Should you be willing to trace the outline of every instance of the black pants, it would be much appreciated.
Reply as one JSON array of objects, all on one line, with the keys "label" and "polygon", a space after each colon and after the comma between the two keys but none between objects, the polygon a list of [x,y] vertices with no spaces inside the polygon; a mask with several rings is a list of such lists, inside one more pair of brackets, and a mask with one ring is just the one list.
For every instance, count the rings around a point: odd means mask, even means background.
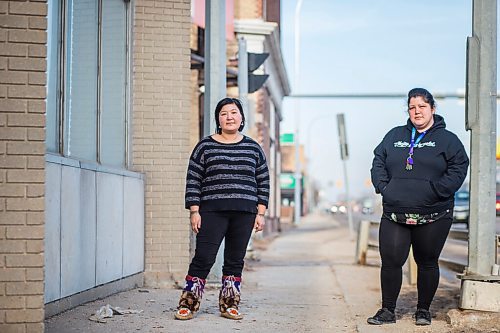
[{"label": "black pants", "polygon": [[195,254],[189,267],[188,275],[206,279],[216,259],[217,252],[224,238],[225,240],[223,275],[233,275],[241,278],[244,262],[244,257],[246,253],[246,249],[254,226],[256,214],[241,212],[201,212],[201,228],[196,237],[196,247]]},{"label": "black pants", "polygon": [[382,306],[394,312],[402,281],[402,267],[408,256],[411,244],[413,248],[413,254],[418,267],[417,281],[418,299],[417,307],[428,310],[438,287],[440,274],[438,260],[451,226],[452,217],[447,216],[429,224],[417,225],[407,225],[394,222],[382,217],[379,233],[379,246],[382,263],[381,274]]}]

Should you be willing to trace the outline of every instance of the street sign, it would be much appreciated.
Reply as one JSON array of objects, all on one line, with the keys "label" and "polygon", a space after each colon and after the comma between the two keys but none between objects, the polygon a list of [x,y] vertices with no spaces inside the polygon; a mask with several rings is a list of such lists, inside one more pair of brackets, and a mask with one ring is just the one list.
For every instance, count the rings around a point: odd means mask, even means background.
[{"label": "street sign", "polygon": [[280,185],[281,189],[295,189],[295,179],[294,174],[290,173],[282,173],[280,176]]},{"label": "street sign", "polygon": [[294,134],[292,133],[285,133],[280,135],[280,143],[294,143]]},{"label": "street sign", "polygon": [[344,118],[344,114],[340,113],[342,114],[337,114],[337,119],[338,131],[340,148],[341,158],[343,160],[347,160],[349,156],[348,155],[348,149],[346,135],[345,123]]}]

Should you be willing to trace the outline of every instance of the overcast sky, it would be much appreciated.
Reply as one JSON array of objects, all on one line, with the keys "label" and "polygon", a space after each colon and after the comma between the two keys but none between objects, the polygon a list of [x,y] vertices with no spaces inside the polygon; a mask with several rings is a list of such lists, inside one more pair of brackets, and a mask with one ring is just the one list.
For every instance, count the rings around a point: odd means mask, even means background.
[{"label": "overcast sky", "polygon": [[[406,93],[413,87],[425,87],[432,93],[439,93],[464,91],[465,77],[466,37],[472,34],[472,0],[415,1],[385,0],[372,1],[366,0],[303,0],[300,18],[300,57],[299,85],[295,87],[294,66],[294,19],[296,0],[282,1],[282,17],[281,34],[284,59],[293,93]],[[347,162],[351,197],[375,194],[369,182],[373,150],[389,129],[407,123],[406,98],[396,99],[306,99],[300,101],[300,141],[307,145],[306,153],[310,157],[308,171],[312,178],[318,180],[333,202],[344,189],[343,172],[338,145],[336,118],[337,113],[345,113],[350,158]],[[469,151],[470,132],[465,131],[464,102],[456,99],[437,100],[437,112],[444,117],[448,129],[457,134]],[[286,98],[284,102],[284,120],[281,127],[283,133],[293,132],[295,127],[294,99]]]}]

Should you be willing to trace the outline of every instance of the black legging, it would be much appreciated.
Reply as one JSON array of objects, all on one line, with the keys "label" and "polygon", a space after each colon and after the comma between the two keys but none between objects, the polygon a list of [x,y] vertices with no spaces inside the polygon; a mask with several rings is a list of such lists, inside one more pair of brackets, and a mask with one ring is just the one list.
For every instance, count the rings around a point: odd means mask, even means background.
[{"label": "black legging", "polygon": [[199,232],[196,237],[196,247],[195,254],[189,267],[188,275],[205,279],[208,275],[211,268],[215,262],[218,250],[225,237],[223,275],[232,275],[240,277],[243,269],[245,256],[248,243],[254,226],[256,214],[236,211],[237,212],[201,212],[201,227]]},{"label": "black legging", "polygon": [[413,254],[418,267],[417,283],[418,297],[417,307],[428,310],[438,287],[440,274],[438,260],[452,223],[452,217],[447,216],[429,224],[417,225],[407,225],[394,222],[382,216],[379,232],[379,248],[382,261],[381,276],[382,300],[382,306],[394,312],[402,281],[402,268],[408,256],[411,244],[413,248]]}]

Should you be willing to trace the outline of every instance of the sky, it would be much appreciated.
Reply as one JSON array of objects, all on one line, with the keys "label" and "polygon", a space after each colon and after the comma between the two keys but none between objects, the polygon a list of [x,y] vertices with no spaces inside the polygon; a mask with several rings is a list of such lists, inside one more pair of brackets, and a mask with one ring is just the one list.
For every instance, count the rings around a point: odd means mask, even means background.
[{"label": "sky", "polygon": [[[300,48],[298,81],[294,74],[295,12],[296,0],[281,1],[281,41],[284,60],[293,93],[307,94],[336,93],[406,93],[413,87],[424,87],[432,93],[450,93],[463,92],[465,86],[466,38],[472,34],[472,0],[421,0],[417,1],[383,0],[374,1],[366,0],[303,0],[300,16]],[[343,166],[340,157],[336,118],[338,113],[344,113],[350,157],[346,162],[350,198],[375,195],[369,179],[373,150],[390,128],[405,124],[408,117],[406,111],[406,98],[380,99],[316,99],[300,99],[299,106],[300,121],[299,136],[308,157],[307,172],[311,178],[318,182],[329,201],[334,202],[345,192]],[[457,134],[469,153],[470,134],[465,129],[465,105],[463,100],[450,98],[437,100],[437,113],[444,117],[448,129]],[[285,98],[283,104],[283,120],[281,124],[281,133],[291,133],[295,131],[296,122],[295,99]]]}]

